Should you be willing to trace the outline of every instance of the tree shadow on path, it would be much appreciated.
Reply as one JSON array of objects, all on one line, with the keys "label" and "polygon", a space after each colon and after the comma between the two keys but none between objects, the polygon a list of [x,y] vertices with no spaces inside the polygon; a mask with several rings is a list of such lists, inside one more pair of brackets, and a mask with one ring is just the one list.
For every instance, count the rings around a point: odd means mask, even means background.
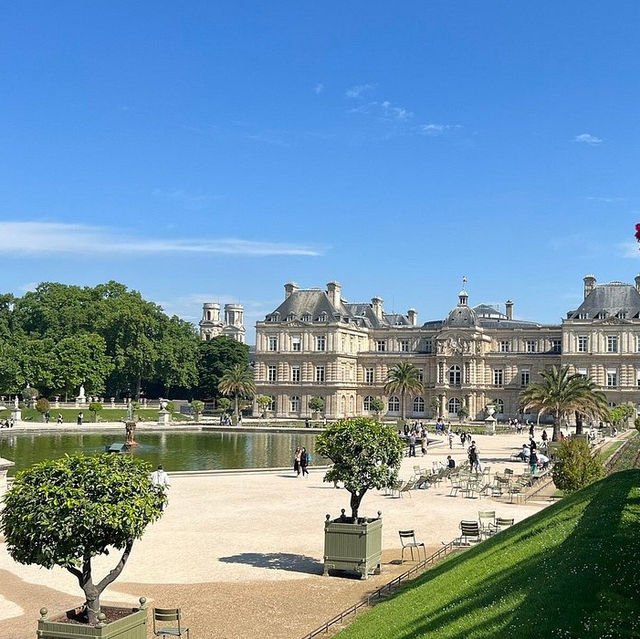
[{"label": "tree shadow on path", "polygon": [[276,570],[281,570],[308,574],[321,575],[323,571],[323,563],[312,557],[287,553],[242,553],[226,557],[222,557],[218,560],[225,563],[234,563],[250,565],[255,567]]}]

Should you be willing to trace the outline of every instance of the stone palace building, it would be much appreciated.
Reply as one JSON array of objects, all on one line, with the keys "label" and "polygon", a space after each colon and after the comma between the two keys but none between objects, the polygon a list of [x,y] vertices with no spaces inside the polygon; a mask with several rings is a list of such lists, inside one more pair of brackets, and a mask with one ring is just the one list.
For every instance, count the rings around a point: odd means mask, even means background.
[{"label": "stone palace building", "polygon": [[302,418],[312,415],[307,403],[313,397],[323,397],[327,418],[374,414],[370,405],[375,397],[384,400],[386,417],[400,416],[400,397],[386,394],[384,388],[388,370],[399,362],[410,362],[419,369],[425,390],[419,395],[405,398],[407,418],[433,418],[437,413],[453,419],[464,406],[471,418],[483,418],[485,405],[494,403],[505,418],[519,415],[519,393],[547,367],[569,364],[572,371],[589,376],[606,394],[611,405],[630,403],[640,410],[640,276],[635,277],[635,285],[619,282],[597,284],[594,276],[584,277],[584,301],[559,324],[548,325],[515,319],[513,302],[507,300],[504,313],[486,303],[471,307],[465,289],[459,293],[458,302],[445,319],[418,324],[417,312],[410,308],[406,314],[386,314],[381,297],[373,297],[370,303],[348,303],[342,296],[341,284],[331,281],[325,289],[301,289],[294,283],[285,284],[285,300],[263,321],[256,323],[255,392],[271,397],[271,412],[278,417]]},{"label": "stone palace building", "polygon": [[213,302],[207,302],[203,304],[203,312],[201,321],[199,322],[200,332],[200,339],[208,341],[215,337],[222,335],[230,337],[244,344],[246,331],[244,324],[244,312],[243,305],[239,304],[225,304],[224,309],[224,321],[220,317],[220,304]]}]

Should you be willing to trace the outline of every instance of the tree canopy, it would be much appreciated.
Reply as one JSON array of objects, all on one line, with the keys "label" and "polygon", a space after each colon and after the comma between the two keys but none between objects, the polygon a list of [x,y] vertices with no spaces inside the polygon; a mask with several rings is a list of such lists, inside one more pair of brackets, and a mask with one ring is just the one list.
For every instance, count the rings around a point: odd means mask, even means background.
[{"label": "tree canopy", "polygon": [[385,385],[385,392],[392,394],[400,393],[401,397],[401,417],[404,421],[406,413],[405,398],[406,394],[420,393],[424,387],[420,379],[420,372],[414,365],[408,362],[400,362],[391,368],[388,372],[387,379]]},{"label": "tree canopy", "polygon": [[240,364],[236,364],[223,375],[219,383],[219,389],[225,395],[233,396],[234,400],[234,416],[237,421],[239,414],[239,406],[238,402],[240,397],[247,399],[253,397],[255,390],[255,386],[253,372],[247,365]]},{"label": "tree canopy", "polygon": [[364,496],[368,490],[373,488],[380,489],[392,486],[397,479],[399,467],[403,457],[404,445],[393,427],[383,425],[374,419],[361,417],[338,421],[331,424],[317,438],[316,449],[317,453],[332,460],[333,465],[323,479],[327,482],[343,482],[346,490],[351,494],[350,504],[353,520],[357,521],[359,507]]},{"label": "tree canopy", "polygon": [[219,399],[223,394],[219,389],[220,382],[224,374],[236,365],[242,365],[246,368],[249,364],[249,347],[227,336],[219,336],[207,341],[201,341],[198,348],[197,367],[199,382],[199,393],[202,398]]},{"label": "tree canopy", "polygon": [[[50,568],[57,565],[63,567],[75,576],[86,597],[89,623],[94,623],[100,610],[100,593],[121,574],[135,540],[141,537],[147,525],[160,517],[165,497],[164,490],[150,481],[150,465],[142,460],[126,455],[101,454],[93,456],[75,455],[39,463],[19,473],[5,497],[5,507],[0,516],[0,529],[5,535],[8,553],[17,562]],[[107,553],[111,546],[121,550],[123,554],[115,567],[96,584],[93,579],[91,568],[92,557]]]}]

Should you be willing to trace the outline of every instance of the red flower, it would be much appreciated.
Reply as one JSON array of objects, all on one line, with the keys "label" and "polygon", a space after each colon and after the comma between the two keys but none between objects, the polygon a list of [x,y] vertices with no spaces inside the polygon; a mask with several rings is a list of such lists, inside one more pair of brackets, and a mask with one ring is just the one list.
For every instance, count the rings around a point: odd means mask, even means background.
[{"label": "red flower", "polygon": [[640,242],[640,223],[639,223],[635,225],[636,231],[635,236],[638,242]]}]

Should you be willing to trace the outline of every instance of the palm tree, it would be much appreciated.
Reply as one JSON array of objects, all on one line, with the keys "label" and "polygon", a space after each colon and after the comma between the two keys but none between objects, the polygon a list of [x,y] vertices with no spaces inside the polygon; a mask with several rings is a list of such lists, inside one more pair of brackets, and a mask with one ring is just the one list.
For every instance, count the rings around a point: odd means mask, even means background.
[{"label": "palm tree", "polygon": [[420,372],[414,365],[408,362],[400,362],[394,366],[388,371],[387,378],[385,385],[385,392],[389,394],[395,394],[399,393],[401,396],[401,417],[404,422],[405,419],[405,395],[408,393],[412,394],[422,392],[423,385],[419,378]]},{"label": "palm tree", "polygon": [[234,416],[236,423],[239,415],[238,401],[240,397],[251,398],[255,392],[255,387],[252,370],[246,364],[236,364],[231,369],[227,370],[221,378],[218,385],[219,390],[226,395],[232,395],[234,398]]},{"label": "palm tree", "polygon": [[604,417],[608,411],[608,405],[604,393],[598,390],[595,384],[583,375],[577,374],[570,374],[568,365],[559,368],[555,366],[540,373],[542,381],[529,384],[527,388],[522,392],[520,398],[525,411],[531,408],[537,410],[540,414],[549,413],[553,414],[554,422],[552,441],[558,441],[561,419],[570,413],[577,411],[583,414],[595,417]]}]

